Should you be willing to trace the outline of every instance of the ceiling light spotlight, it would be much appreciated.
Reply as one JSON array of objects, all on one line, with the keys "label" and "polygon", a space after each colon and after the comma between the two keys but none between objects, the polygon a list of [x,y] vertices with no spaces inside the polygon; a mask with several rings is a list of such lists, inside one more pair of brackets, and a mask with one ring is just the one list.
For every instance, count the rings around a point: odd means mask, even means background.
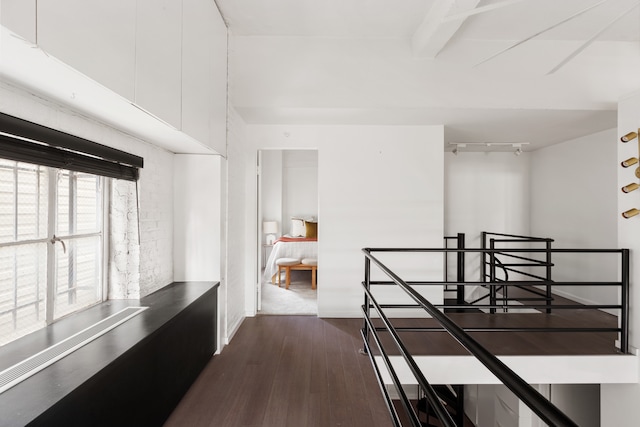
[{"label": "ceiling light spotlight", "polygon": [[631,141],[638,137],[638,134],[635,132],[630,132],[620,138],[621,141],[626,143],[627,142]]},{"label": "ceiling light spotlight", "polygon": [[640,214],[640,210],[636,209],[637,208],[632,208],[622,213],[622,216],[627,219],[637,215]]},{"label": "ceiling light spotlight", "polygon": [[519,156],[522,154],[522,144],[520,143],[514,143],[513,142],[512,147],[516,149],[514,153],[514,155]]},{"label": "ceiling light spotlight", "polygon": [[460,148],[464,148],[468,145],[465,143],[453,143],[451,142],[447,144],[454,146],[453,147],[452,153],[457,156],[460,151]]},{"label": "ceiling light spotlight", "polygon": [[638,159],[634,157],[629,158],[621,162],[621,166],[625,168],[627,168],[633,165],[638,163]]}]

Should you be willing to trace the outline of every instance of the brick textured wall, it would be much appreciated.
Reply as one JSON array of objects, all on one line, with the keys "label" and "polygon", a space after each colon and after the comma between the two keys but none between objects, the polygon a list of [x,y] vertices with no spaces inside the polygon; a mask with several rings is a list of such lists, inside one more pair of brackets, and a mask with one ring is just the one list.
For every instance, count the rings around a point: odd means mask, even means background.
[{"label": "brick textured wall", "polygon": [[140,294],[144,296],[172,282],[173,276],[173,155],[169,153],[155,152],[148,152],[145,158],[145,166],[139,181],[140,211]]},{"label": "brick textured wall", "polygon": [[134,299],[140,297],[140,251],[138,222],[129,218],[137,218],[138,212],[137,206],[136,183],[120,180],[113,180],[111,186],[111,203],[109,211],[109,237],[110,241],[108,258],[109,278],[109,298],[114,299]]},{"label": "brick textured wall", "polygon": [[151,147],[146,144],[142,144],[137,154],[143,156],[145,163],[137,183],[117,181],[113,181],[111,213],[110,280],[110,298],[136,298],[145,296],[165,286],[173,281],[173,194],[172,188],[173,164],[173,154]]}]

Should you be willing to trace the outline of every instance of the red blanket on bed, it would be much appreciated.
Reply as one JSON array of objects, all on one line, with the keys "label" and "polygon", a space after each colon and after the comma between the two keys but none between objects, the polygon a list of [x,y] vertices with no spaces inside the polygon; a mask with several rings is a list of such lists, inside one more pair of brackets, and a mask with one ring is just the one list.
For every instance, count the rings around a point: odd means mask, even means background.
[{"label": "red blanket on bed", "polygon": [[317,238],[294,237],[285,237],[283,236],[275,240],[274,244],[278,242],[292,242],[311,241],[317,241]]}]

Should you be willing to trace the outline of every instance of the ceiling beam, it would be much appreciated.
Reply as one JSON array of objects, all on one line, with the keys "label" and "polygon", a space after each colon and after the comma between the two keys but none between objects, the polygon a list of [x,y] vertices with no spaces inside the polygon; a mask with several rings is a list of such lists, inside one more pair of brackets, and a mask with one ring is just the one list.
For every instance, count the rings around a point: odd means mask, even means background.
[{"label": "ceiling beam", "polygon": [[443,22],[445,22],[469,17],[470,16],[488,12],[497,9],[501,8],[525,1],[526,0],[503,0],[498,2],[468,10],[452,15],[446,17]]},{"label": "ceiling beam", "polygon": [[473,9],[480,3],[480,0],[435,0],[423,21],[415,31],[412,38],[412,49],[414,56],[434,59],[451,39],[463,24],[465,19],[452,20],[445,22],[445,18],[450,15]]}]

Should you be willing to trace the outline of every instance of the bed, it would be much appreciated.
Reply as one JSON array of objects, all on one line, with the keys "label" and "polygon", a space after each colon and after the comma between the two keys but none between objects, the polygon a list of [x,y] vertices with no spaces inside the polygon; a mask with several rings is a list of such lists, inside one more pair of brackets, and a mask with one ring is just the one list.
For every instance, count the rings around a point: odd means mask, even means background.
[{"label": "bed", "polygon": [[302,260],[304,258],[312,258],[317,259],[318,251],[317,238],[293,237],[284,236],[276,241],[268,259],[265,265],[265,269],[263,277],[265,282],[271,282],[272,278],[277,271],[276,261],[280,258],[297,258]]}]

